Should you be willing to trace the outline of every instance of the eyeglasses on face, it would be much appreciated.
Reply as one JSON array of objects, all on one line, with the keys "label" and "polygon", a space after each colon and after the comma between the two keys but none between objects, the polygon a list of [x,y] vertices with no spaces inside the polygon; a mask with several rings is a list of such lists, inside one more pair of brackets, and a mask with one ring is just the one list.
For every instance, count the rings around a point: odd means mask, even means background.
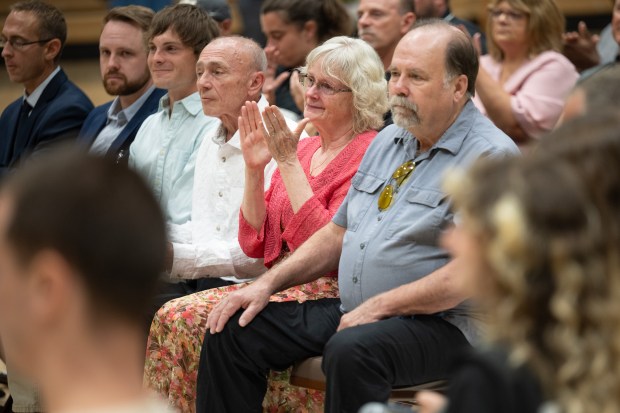
[{"label": "eyeglasses on face", "polygon": [[348,88],[337,88],[325,82],[317,82],[313,76],[298,71],[299,79],[300,83],[305,87],[309,89],[315,86],[318,92],[324,95],[333,95],[339,93],[352,92],[352,90]]},{"label": "eyeglasses on face", "polygon": [[396,194],[397,194],[400,187],[416,168],[416,163],[412,160],[408,160],[399,166],[392,175],[389,183],[383,189],[378,200],[378,205],[379,211],[384,211],[390,207]]},{"label": "eyeglasses on face", "polygon": [[492,19],[495,20],[499,19],[503,14],[507,20],[512,21],[516,21],[521,20],[526,17],[527,14],[525,12],[513,10],[505,10],[498,8],[489,8],[489,14]]},{"label": "eyeglasses on face", "polygon": [[18,50],[23,50],[27,46],[34,44],[44,44],[54,39],[52,38],[32,41],[28,41],[24,39],[20,38],[12,38],[8,39],[4,38],[0,38],[0,48],[4,48],[9,44],[13,49]]}]

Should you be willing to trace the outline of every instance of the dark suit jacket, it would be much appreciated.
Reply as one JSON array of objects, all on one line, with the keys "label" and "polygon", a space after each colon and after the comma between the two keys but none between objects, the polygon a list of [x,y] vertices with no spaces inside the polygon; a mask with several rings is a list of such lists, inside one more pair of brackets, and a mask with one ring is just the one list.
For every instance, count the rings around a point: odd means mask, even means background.
[{"label": "dark suit jacket", "polygon": [[[114,141],[105,156],[112,158],[118,164],[126,164],[129,153],[129,146],[133,141],[141,125],[146,118],[158,110],[159,100],[167,91],[160,89],[154,89],[150,95]],[[107,122],[107,113],[113,101],[111,101],[93,109],[86,119],[79,134],[79,142],[88,147],[92,145],[98,135],[105,126]]]},{"label": "dark suit jacket", "polygon": [[23,98],[19,98],[8,106],[0,117],[0,175],[12,167],[16,166],[19,161],[31,153],[39,151],[62,139],[69,138],[76,138],[85,118],[92,109],[93,105],[90,100],[76,85],[69,81],[64,71],[60,70],[51,80],[43,92],[30,114],[26,128],[22,129],[21,137],[16,137],[15,133]]}]

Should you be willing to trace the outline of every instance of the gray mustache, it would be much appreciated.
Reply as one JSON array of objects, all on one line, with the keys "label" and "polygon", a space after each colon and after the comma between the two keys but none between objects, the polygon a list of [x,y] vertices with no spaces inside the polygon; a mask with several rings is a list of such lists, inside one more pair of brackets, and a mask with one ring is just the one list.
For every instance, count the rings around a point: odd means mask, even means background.
[{"label": "gray mustache", "polygon": [[394,106],[398,106],[403,107],[415,113],[417,113],[418,109],[417,105],[414,104],[409,101],[405,98],[401,96],[393,96],[389,98],[389,102],[390,108],[394,109]]}]

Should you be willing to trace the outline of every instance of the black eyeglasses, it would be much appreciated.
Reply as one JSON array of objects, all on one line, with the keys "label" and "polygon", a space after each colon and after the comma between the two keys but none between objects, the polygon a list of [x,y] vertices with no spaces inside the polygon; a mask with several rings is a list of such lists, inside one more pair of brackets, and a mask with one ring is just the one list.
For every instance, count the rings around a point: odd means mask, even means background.
[{"label": "black eyeglasses", "polygon": [[[398,193],[400,187],[416,168],[416,163],[412,160],[408,160],[399,166],[392,175],[389,183],[385,186],[380,195],[378,201],[378,205],[379,211],[384,211],[390,207],[396,194]],[[391,182],[394,181],[394,184]]]},{"label": "black eyeglasses", "polygon": [[0,48],[4,48],[8,44],[13,48],[17,50],[23,50],[26,46],[34,44],[43,44],[52,40],[54,38],[31,41],[27,41],[23,39],[19,38],[15,38],[13,39],[0,39]]},{"label": "black eyeglasses", "polygon": [[325,95],[333,95],[337,93],[352,92],[352,90],[348,88],[336,88],[324,82],[317,82],[313,76],[301,72],[297,70],[299,76],[299,80],[302,85],[308,89],[315,86],[318,92]]}]

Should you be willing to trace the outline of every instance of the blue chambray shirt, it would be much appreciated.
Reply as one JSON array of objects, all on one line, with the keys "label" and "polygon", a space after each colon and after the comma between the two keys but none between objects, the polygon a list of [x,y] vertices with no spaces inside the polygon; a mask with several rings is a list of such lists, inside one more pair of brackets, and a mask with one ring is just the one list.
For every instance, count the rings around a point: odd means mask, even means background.
[{"label": "blue chambray shirt", "polygon": [[[513,141],[479,112],[472,102],[468,101],[458,118],[430,150],[416,155],[417,143],[415,137],[404,129],[392,124],[379,133],[368,149],[355,176],[346,198],[333,219],[334,223],[346,229],[339,266],[339,287],[343,311],[350,311],[366,300],[378,294],[417,280],[445,265],[450,259],[448,252],[439,245],[440,233],[453,219],[449,203],[442,189],[442,180],[446,171],[451,168],[467,166],[480,157],[517,155],[519,151]],[[395,196],[390,207],[382,212],[378,208],[378,199],[381,192],[398,166],[410,159],[414,160],[417,166]],[[442,316],[460,328],[470,340],[474,337],[465,303],[451,310],[443,312]]]},{"label": "blue chambray shirt", "polygon": [[129,165],[143,175],[150,185],[161,205],[168,223],[181,225],[191,219],[192,195],[194,183],[194,171],[197,153],[203,138],[220,125],[219,119],[204,115],[199,94],[196,92],[174,103],[171,113],[167,94],[161,98],[158,112],[148,117],[142,124],[130,149]]}]

